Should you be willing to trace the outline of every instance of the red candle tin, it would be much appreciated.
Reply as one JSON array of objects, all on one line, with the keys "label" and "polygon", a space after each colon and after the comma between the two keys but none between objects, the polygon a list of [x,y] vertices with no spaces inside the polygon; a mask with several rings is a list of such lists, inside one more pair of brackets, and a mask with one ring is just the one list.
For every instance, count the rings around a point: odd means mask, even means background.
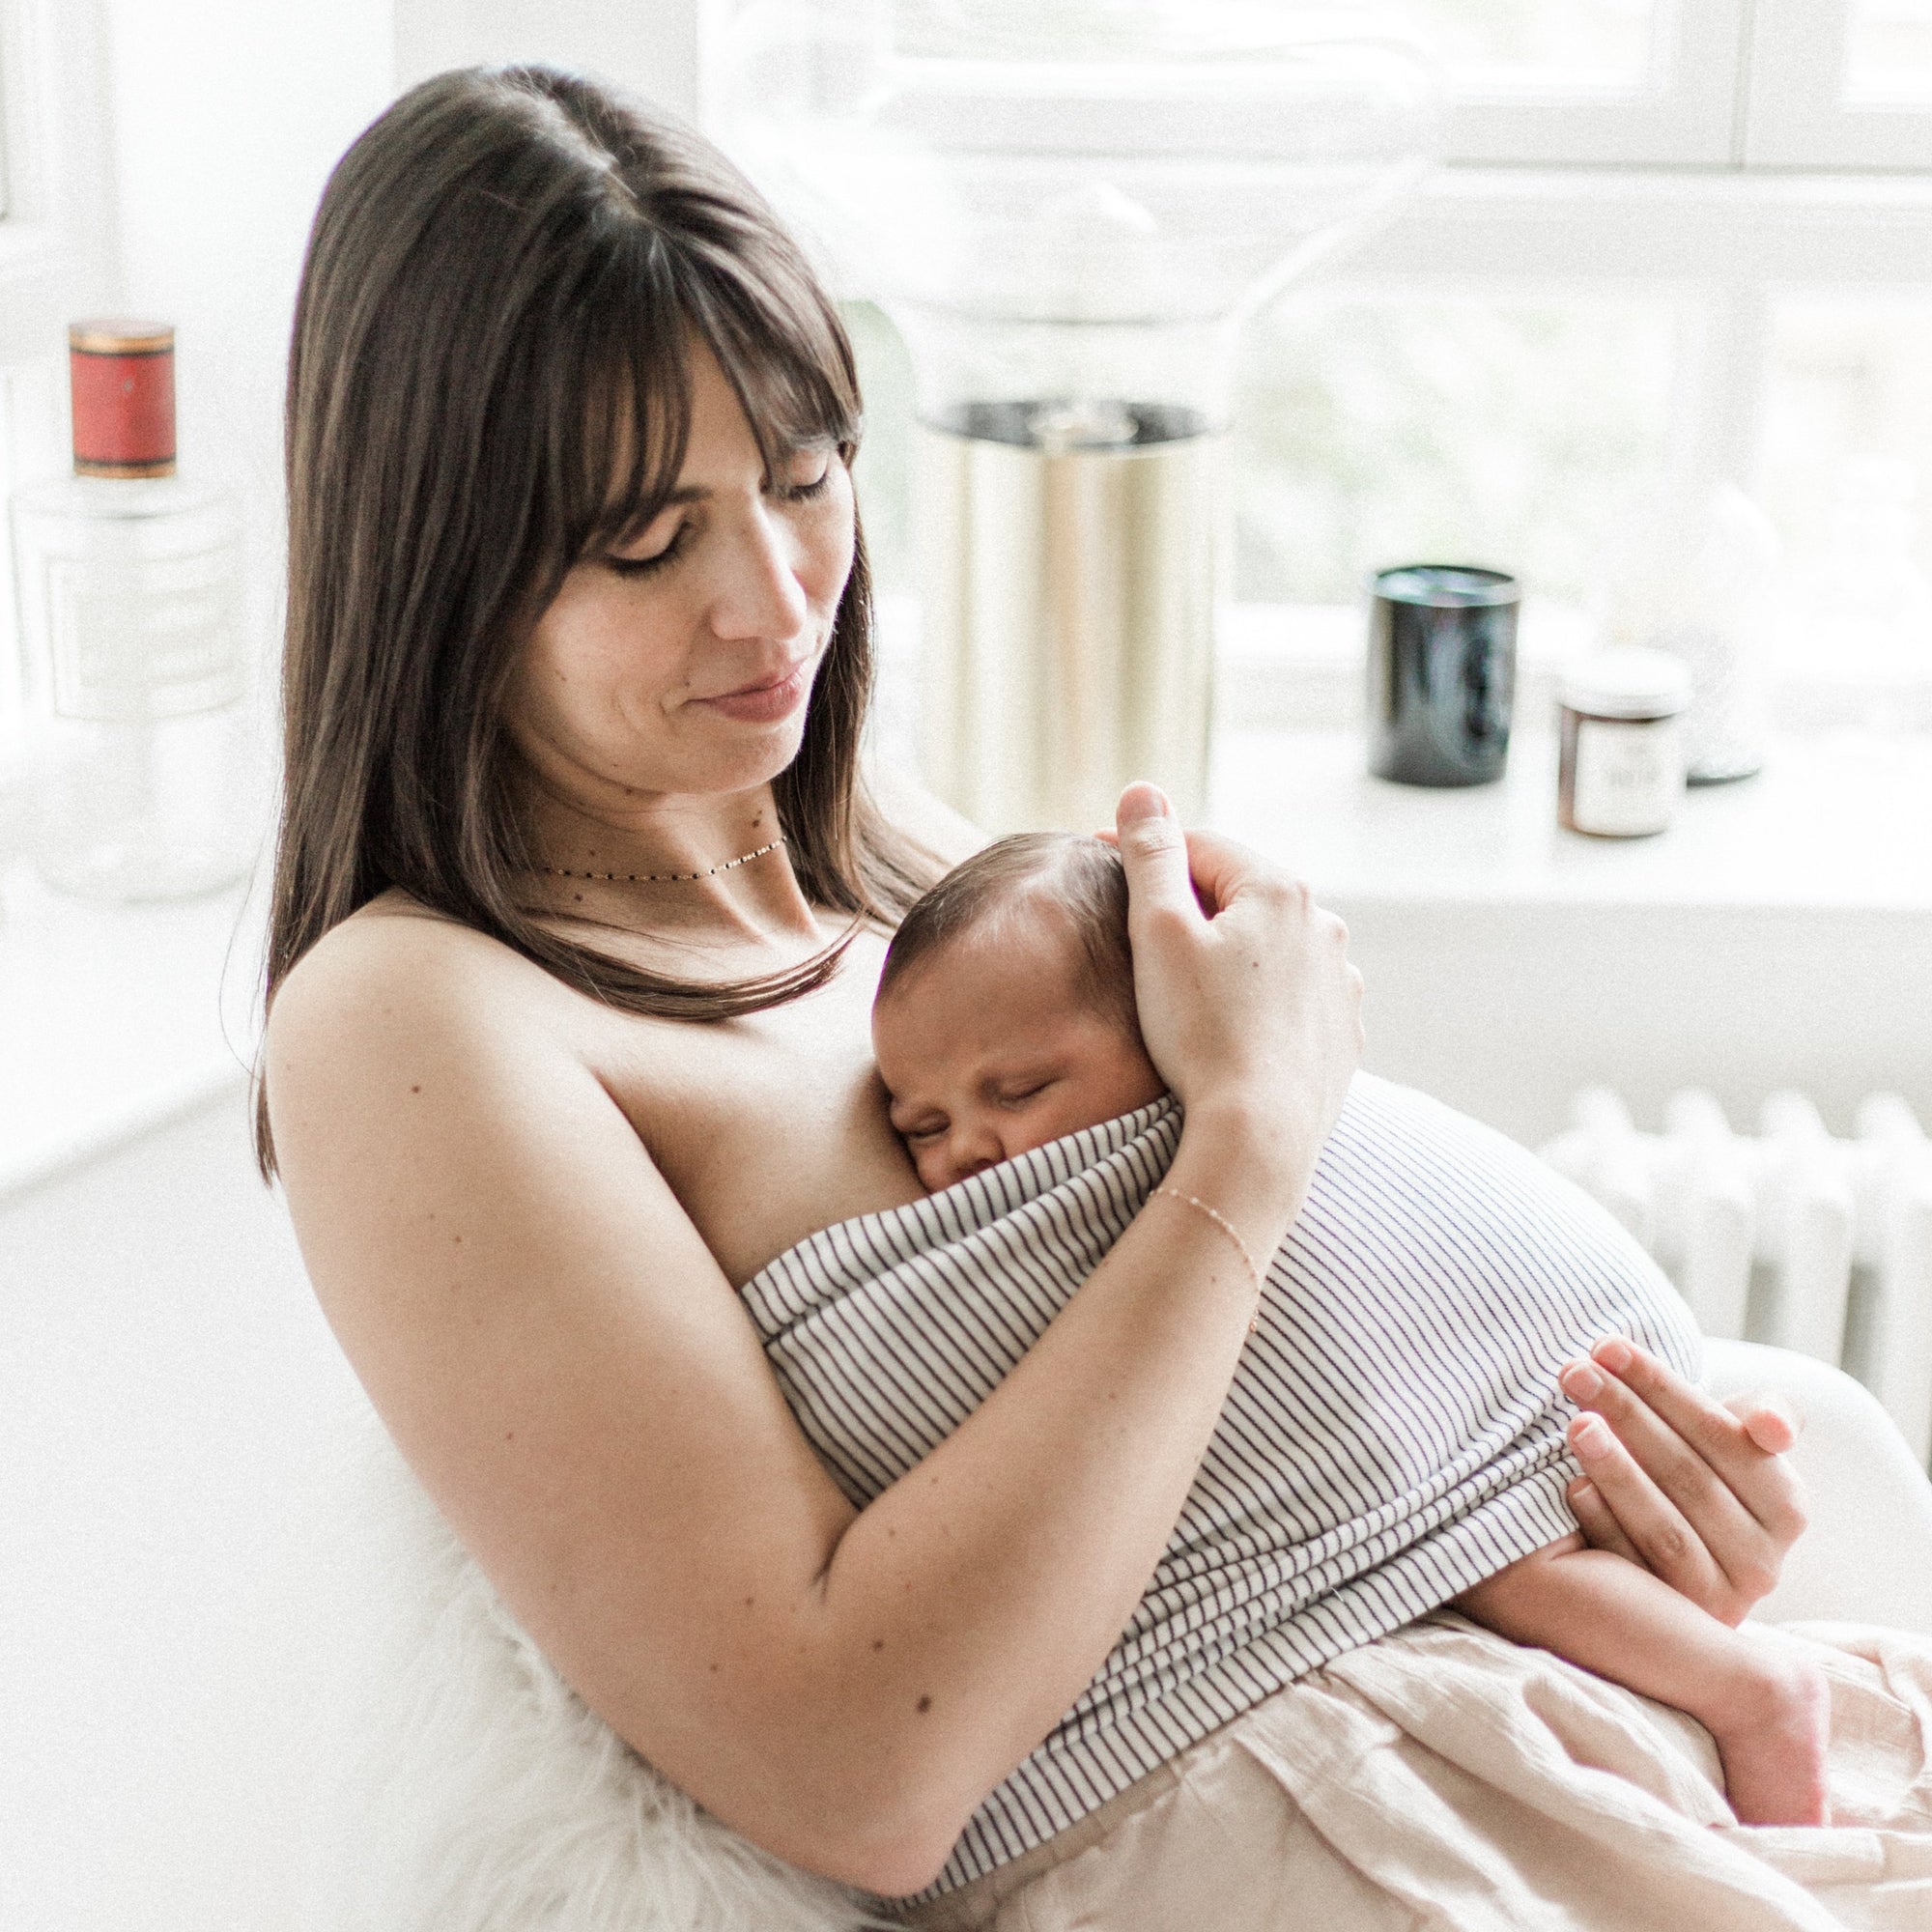
[{"label": "red candle tin", "polygon": [[173,474],[176,465],[173,326],[139,321],[99,320],[69,325],[73,462],[76,474],[123,478],[157,477]]}]

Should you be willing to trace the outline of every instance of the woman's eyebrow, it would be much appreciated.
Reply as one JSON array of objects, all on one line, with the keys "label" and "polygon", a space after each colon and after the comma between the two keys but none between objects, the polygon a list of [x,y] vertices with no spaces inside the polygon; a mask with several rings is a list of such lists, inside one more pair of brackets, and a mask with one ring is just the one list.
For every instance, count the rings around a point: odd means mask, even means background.
[{"label": "woman's eyebrow", "polygon": [[[713,493],[708,487],[694,485],[679,485],[668,492],[662,500],[665,507],[708,499]],[[794,444],[783,453],[787,457],[823,450],[837,449],[837,440],[826,436],[807,440]]]}]

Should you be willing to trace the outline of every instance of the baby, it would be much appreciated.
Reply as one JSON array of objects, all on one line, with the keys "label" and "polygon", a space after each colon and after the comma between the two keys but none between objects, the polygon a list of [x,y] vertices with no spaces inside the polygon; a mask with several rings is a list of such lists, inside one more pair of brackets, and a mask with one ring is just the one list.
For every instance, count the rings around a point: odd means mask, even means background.
[{"label": "baby", "polygon": [[[1096,838],[1025,834],[994,844],[950,873],[916,905],[896,933],[882,973],[872,1019],[876,1064],[891,1099],[891,1119],[928,1191],[1158,1100],[1166,1091],[1139,1037],[1127,934],[1125,880],[1118,855]],[[1821,1673],[1706,1614],[1652,1574],[1570,1535],[1501,1570],[1455,1601],[1471,1619],[1515,1641],[1547,1649],[1592,1672],[1691,1715],[1711,1732],[1720,1755],[1731,1805],[1742,1824],[1824,1824],[1827,1812],[1823,1769],[1829,1692]]]}]

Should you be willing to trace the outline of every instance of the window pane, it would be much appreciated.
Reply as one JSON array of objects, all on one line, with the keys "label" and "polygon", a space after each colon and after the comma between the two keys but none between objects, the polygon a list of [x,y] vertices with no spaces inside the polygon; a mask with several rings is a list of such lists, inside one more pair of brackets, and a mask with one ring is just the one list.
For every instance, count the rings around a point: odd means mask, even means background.
[{"label": "window pane", "polygon": [[1658,0],[1411,0],[1416,24],[1435,43],[1449,66],[1452,87],[1474,90],[1498,87],[1541,91],[1629,89],[1641,84],[1649,74]]},{"label": "window pane", "polygon": [[1852,103],[1932,105],[1932,0],[1853,0],[1848,43],[1847,98]]},{"label": "window pane", "polygon": [[1302,298],[1286,300],[1260,320],[1248,335],[1235,426],[1237,599],[1270,602],[1355,603],[1371,571],[1406,560],[1472,561],[1511,570],[1538,596],[1577,603],[1590,595],[1602,552],[1629,502],[1662,470],[1676,318],[1668,302],[1349,301]]},{"label": "window pane", "polygon": [[1759,494],[1781,530],[1791,572],[1791,624],[1785,646],[1797,662],[1932,673],[1932,478],[1925,462],[1932,445],[1932,298],[1917,298],[1785,299],[1775,311]]}]

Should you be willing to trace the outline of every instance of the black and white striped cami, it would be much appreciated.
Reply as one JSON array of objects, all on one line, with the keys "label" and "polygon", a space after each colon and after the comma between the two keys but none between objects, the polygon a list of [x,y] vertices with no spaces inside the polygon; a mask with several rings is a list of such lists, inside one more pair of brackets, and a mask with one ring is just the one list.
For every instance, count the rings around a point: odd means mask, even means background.
[{"label": "black and white striped cami", "polygon": [[[1072,1710],[974,1814],[931,1893],[947,1890],[1019,1856],[1300,1674],[1403,1625],[1572,1529],[1559,1365],[1607,1332],[1634,1337],[1688,1375],[1699,1372],[1698,1337],[1686,1308],[1644,1252],[1601,1208],[1513,1142],[1418,1093],[1358,1074],[1293,1231],[1269,1265],[1260,1317],[1178,1525],[1130,1624]],[[925,1457],[996,1387],[1100,1260],[1166,1172],[1180,1135],[1179,1107],[1170,1099],[1065,1138],[917,1202],[822,1230],[768,1264],[742,1292],[794,1415],[845,1494],[861,1507]]]}]

